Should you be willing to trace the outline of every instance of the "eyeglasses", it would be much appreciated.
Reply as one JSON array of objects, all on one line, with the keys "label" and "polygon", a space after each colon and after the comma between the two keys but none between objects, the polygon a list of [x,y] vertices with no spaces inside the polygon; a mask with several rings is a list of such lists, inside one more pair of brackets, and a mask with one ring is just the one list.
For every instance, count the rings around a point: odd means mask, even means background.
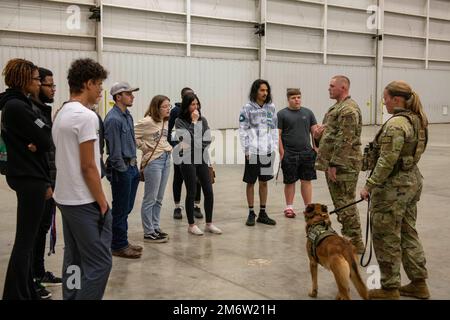
[{"label": "eyeglasses", "polygon": [[164,106],[160,106],[160,109],[167,109],[171,110],[172,109],[172,105],[166,105]]},{"label": "eyeglasses", "polygon": [[36,80],[39,81],[42,79],[39,77],[33,77],[32,80]]},{"label": "eyeglasses", "polygon": [[41,83],[41,86],[45,86],[51,88],[52,89],[56,89],[56,85],[52,84],[45,84]]}]

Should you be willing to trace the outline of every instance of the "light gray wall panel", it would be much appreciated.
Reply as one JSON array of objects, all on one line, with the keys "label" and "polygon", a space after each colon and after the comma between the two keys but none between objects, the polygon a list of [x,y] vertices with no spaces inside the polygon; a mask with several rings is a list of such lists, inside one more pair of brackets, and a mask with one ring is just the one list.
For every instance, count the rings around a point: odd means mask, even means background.
[{"label": "light gray wall panel", "polygon": [[351,95],[358,103],[361,109],[364,123],[369,123],[370,119],[370,112],[367,103],[374,99],[375,91],[375,67],[369,67],[340,66],[328,65],[319,65],[275,62],[269,62],[267,66],[267,79],[272,87],[274,101],[278,111],[285,107],[287,103],[286,93],[286,89],[290,87],[298,87],[302,90],[303,105],[311,109],[314,113],[318,121],[321,122],[326,112],[330,106],[334,104],[334,101],[330,100],[328,93],[329,82],[332,76],[340,74],[348,76],[351,81]]},{"label": "light gray wall panel", "polygon": [[111,4],[120,6],[140,8],[147,9],[162,11],[185,12],[185,6],[186,0],[135,0],[131,1],[127,0],[103,0],[103,4]]},{"label": "light gray wall panel", "polygon": [[[426,12],[426,4],[427,0],[388,0],[386,1],[385,2],[385,10],[390,10],[398,12],[404,12],[413,14],[424,15]],[[431,0],[434,1],[436,0]]]},{"label": "light gray wall panel", "polygon": [[318,27],[322,27],[323,6],[307,3],[303,3],[295,1],[271,0],[267,0],[267,15],[268,21],[275,22],[280,22],[290,24],[312,26]]},{"label": "light gray wall panel", "polygon": [[191,13],[194,15],[201,15],[222,18],[237,19],[243,21],[258,21],[259,17],[258,12],[259,4],[259,0],[223,0],[219,1],[201,0],[192,0],[191,3]]},{"label": "light gray wall panel", "polygon": [[110,76],[104,86],[109,89],[114,82],[124,80],[140,87],[140,91],[136,93],[135,104],[131,111],[136,120],[142,118],[152,97],[157,94],[163,94],[170,97],[172,104],[180,100],[180,90],[187,85],[196,91],[202,104],[203,113],[208,119],[211,127],[215,129],[224,128],[237,128],[239,110],[246,101],[251,83],[257,78],[258,70],[258,63],[254,61],[246,61],[215,59],[172,57],[118,53],[106,53],[104,57],[104,64],[111,72]]},{"label": "light gray wall panel", "polygon": [[104,19],[103,23],[104,29],[104,35],[111,37],[128,38],[144,40],[150,40],[171,41],[176,42],[185,41],[186,35],[185,16],[168,15],[152,12],[122,9],[111,7],[104,7]]},{"label": "light gray wall panel", "polygon": [[67,22],[73,11],[66,12],[71,3],[59,3],[46,1],[16,0],[9,0],[7,1],[1,1],[0,24],[0,29],[4,29],[45,32],[79,35],[95,35],[95,23],[87,18],[90,16],[89,7],[85,6],[77,6],[80,10],[80,19],[83,23],[79,23],[79,29],[68,28]]},{"label": "light gray wall panel", "polygon": [[[96,58],[96,53],[91,51],[62,50],[18,47],[6,47],[0,46],[0,68],[2,71],[9,59],[17,58],[21,58],[29,60],[39,66],[41,66],[51,70],[54,75],[54,80],[57,87],[54,106],[57,107],[61,106],[62,102],[66,101],[69,96],[69,91],[67,83],[67,72],[72,61],[79,58]],[[0,83],[0,92],[2,92],[5,88],[3,77]]]},{"label": "light gray wall panel", "polygon": [[409,83],[412,87],[420,96],[426,114],[430,122],[434,123],[445,122],[450,122],[450,115],[442,115],[442,110],[443,106],[450,107],[450,92],[449,87],[450,79],[450,75],[449,71],[433,70],[407,69],[397,68],[385,68],[383,77],[385,85],[394,80],[403,80]]},{"label": "light gray wall panel", "polygon": [[430,3],[430,15],[437,17],[446,19],[450,20],[450,1],[446,0],[432,0]]}]

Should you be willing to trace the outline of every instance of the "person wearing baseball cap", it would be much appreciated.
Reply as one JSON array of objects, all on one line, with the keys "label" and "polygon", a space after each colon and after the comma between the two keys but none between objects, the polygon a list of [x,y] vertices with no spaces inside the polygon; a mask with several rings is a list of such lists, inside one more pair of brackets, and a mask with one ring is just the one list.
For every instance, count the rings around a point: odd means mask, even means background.
[{"label": "person wearing baseball cap", "polygon": [[139,88],[130,86],[128,82],[117,82],[111,88],[110,93],[115,103],[113,107],[108,113],[105,118],[104,124],[105,130],[105,139],[109,156],[106,163],[108,173],[107,177],[111,184],[112,194],[112,214],[113,218],[112,227],[112,241],[111,245],[112,253],[115,256],[133,259],[141,258],[143,247],[128,243],[128,216],[132,210],[139,182],[139,172],[136,159],[136,147],[133,117],[127,108],[132,107],[134,98],[133,92],[138,91]]}]

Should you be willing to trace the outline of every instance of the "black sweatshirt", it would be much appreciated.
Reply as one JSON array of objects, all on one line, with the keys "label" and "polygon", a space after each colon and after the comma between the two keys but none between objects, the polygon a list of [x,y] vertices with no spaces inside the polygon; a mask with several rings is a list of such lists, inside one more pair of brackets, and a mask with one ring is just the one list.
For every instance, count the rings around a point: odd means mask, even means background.
[{"label": "black sweatshirt", "polygon": [[[6,175],[10,177],[25,177],[41,179],[45,181],[50,185],[49,167],[46,158],[46,153],[52,149],[51,130],[44,120],[39,118],[37,114],[33,111],[31,102],[20,90],[8,88],[5,92],[0,94],[0,101],[1,121],[2,124],[1,135],[6,145],[8,158]],[[31,152],[28,148],[29,143],[33,143],[37,147],[37,152]]]},{"label": "black sweatshirt", "polygon": [[[41,118],[51,129],[52,125],[52,107],[44,103],[37,99],[30,98],[32,104],[32,108],[39,118]],[[56,180],[56,175],[55,152],[55,147],[51,136],[52,142],[52,147],[50,151],[46,153],[46,159],[49,169],[50,176],[52,188],[54,189]]]},{"label": "black sweatshirt", "polygon": [[201,116],[196,124],[194,124],[189,120],[178,117],[175,122],[176,134],[177,140],[181,142],[188,137],[184,136],[188,134],[190,135],[190,146],[183,152],[190,152],[191,156],[191,161],[194,161],[194,154],[200,151],[200,154],[204,154],[205,158],[203,162],[208,164],[210,160],[209,157],[209,153],[204,150],[208,149],[211,143],[211,134],[209,126],[206,117]]}]

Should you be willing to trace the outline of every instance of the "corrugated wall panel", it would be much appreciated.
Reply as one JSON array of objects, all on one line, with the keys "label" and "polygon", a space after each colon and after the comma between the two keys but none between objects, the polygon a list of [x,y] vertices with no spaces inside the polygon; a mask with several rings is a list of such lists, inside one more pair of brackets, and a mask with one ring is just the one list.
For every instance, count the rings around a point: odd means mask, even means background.
[{"label": "corrugated wall panel", "polygon": [[[115,81],[124,80],[140,87],[141,91],[136,94],[135,107],[131,110],[136,120],[142,117],[152,97],[157,94],[165,94],[171,98],[172,103],[179,101],[179,93],[182,87],[187,86],[192,87],[198,94],[203,106],[203,112],[208,119],[212,128],[217,129],[238,127],[237,116],[241,107],[247,100],[248,92],[252,81],[258,77],[258,61],[197,58],[106,52],[104,56],[104,65],[111,73],[104,86],[107,91]],[[275,102],[278,110],[286,106],[285,90],[289,87],[298,87],[302,88],[304,105],[311,108],[319,122],[333,101],[328,98],[328,84],[331,77],[337,74],[345,74],[352,80],[351,93],[360,106],[365,124],[373,123],[369,106],[375,99],[375,67],[365,67],[309,64],[268,61],[266,68],[267,79],[271,83]],[[426,112],[431,123],[450,122],[449,115],[443,115],[443,108],[450,109],[450,91],[448,87],[450,76],[448,71],[399,68],[386,67],[384,71],[384,85],[395,79],[407,80],[420,95]],[[72,61],[80,57],[96,58],[96,53],[92,51],[79,51],[33,48],[0,46],[0,67],[2,71],[8,59],[19,57],[28,59],[41,66],[49,68],[54,72],[57,88],[55,106],[59,106],[68,98],[67,71]],[[0,83],[1,92],[6,88],[3,79]],[[382,114],[378,113],[378,123]],[[108,93],[107,98],[111,100]]]},{"label": "corrugated wall panel", "polygon": [[173,103],[180,101],[180,90],[186,86],[191,87],[197,93],[202,104],[203,113],[208,119],[211,127],[217,129],[237,127],[239,110],[246,101],[251,83],[258,77],[258,63],[254,61],[246,61],[180,57],[147,55],[127,53],[115,53],[109,52],[104,54],[104,64],[110,72],[110,76],[105,83],[105,88],[109,88],[114,82],[123,80],[140,87],[140,91],[136,93],[136,97],[132,113],[135,119],[141,118],[145,112],[153,96],[159,94],[167,95]]},{"label": "corrugated wall panel", "polygon": [[300,88],[302,92],[303,105],[313,110],[317,120],[321,122],[324,115],[330,106],[334,104],[334,100],[330,100],[328,92],[329,82],[332,76],[340,74],[345,75],[351,80],[351,87],[350,91],[351,95],[358,103],[361,109],[364,124],[370,123],[370,105],[375,99],[375,67],[342,66],[292,63],[275,62],[271,61],[266,64],[267,78],[272,87],[274,102],[279,110],[287,106],[286,89],[292,87]]},{"label": "corrugated wall panel", "polygon": [[[72,61],[78,58],[87,57],[95,59],[97,55],[96,52],[90,51],[81,51],[63,50],[38,48],[10,47],[0,46],[0,67],[1,71],[9,60],[15,58],[21,58],[29,60],[38,65],[50,69],[54,75],[54,80],[57,87],[56,90],[54,107],[59,107],[69,96],[69,91],[66,78],[67,78],[67,71]],[[0,81],[0,92],[4,91],[5,87],[4,80]]]},{"label": "corrugated wall panel", "polygon": [[428,70],[400,68],[385,68],[384,71],[383,80],[385,85],[394,80],[403,80],[409,83],[412,87],[419,95],[429,122],[434,123],[446,123],[450,122],[450,117],[447,110],[447,115],[443,115],[443,108],[450,109],[450,72],[438,70]]}]

